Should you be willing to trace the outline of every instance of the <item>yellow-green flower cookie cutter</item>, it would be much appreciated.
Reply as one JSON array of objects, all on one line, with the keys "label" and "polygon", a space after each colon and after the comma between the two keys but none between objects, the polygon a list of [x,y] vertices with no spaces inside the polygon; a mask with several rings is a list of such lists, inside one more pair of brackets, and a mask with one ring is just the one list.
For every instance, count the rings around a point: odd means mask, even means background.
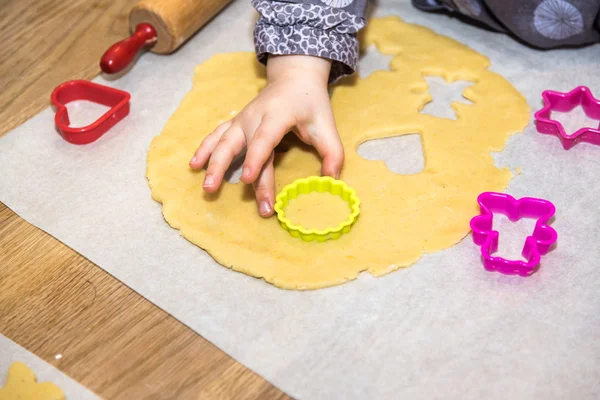
[{"label": "yellow-green flower cookie cutter", "polygon": [[[285,186],[282,190],[276,197],[276,202],[274,206],[280,225],[294,237],[299,238],[307,242],[314,241],[322,242],[332,239],[338,239],[341,235],[349,232],[356,221],[360,212],[360,201],[355,191],[343,181],[334,179],[330,177],[322,177],[312,176],[307,178],[299,179]],[[336,195],[340,197],[349,204],[351,212],[347,219],[336,226],[322,230],[306,229],[302,226],[294,225],[290,220],[286,218],[285,209],[288,205],[290,201],[296,198],[300,195],[309,193],[311,192],[326,192]]]}]

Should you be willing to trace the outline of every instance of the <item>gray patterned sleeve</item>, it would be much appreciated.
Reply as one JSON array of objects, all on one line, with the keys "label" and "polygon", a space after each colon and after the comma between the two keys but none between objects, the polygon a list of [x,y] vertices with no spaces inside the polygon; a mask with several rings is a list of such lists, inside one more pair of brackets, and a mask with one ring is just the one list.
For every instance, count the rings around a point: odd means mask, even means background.
[{"label": "gray patterned sleeve", "polygon": [[600,0],[411,0],[417,8],[427,11],[443,11],[460,13],[469,19],[482,23],[492,29],[501,32],[509,33],[535,48],[550,49],[568,46],[580,46],[600,42]]},{"label": "gray patterned sleeve", "polygon": [[268,54],[281,55],[307,55],[323,57],[332,60],[332,67],[329,80],[332,82],[343,76],[352,74],[355,69],[358,56],[358,48],[357,33],[365,24],[364,13],[366,6],[367,0],[252,0],[252,4],[261,15],[255,26],[254,39],[258,60],[266,65]]}]

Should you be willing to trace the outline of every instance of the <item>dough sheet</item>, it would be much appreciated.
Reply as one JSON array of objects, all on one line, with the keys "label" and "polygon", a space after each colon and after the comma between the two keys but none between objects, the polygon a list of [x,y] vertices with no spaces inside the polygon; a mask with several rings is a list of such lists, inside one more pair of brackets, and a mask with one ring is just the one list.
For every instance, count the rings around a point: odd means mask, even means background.
[{"label": "dough sheet", "polygon": [[[340,284],[355,279],[362,270],[380,276],[415,263],[423,254],[439,251],[457,243],[469,233],[469,219],[478,212],[477,195],[484,191],[503,191],[513,176],[509,169],[496,167],[490,152],[502,150],[510,136],[521,131],[528,124],[530,109],[525,100],[507,80],[488,69],[490,60],[465,45],[420,26],[406,23],[396,17],[373,19],[361,43],[365,47],[375,44],[380,53],[393,55],[389,71],[377,71],[363,79],[351,77],[333,87],[332,104],[346,156],[341,178],[355,189],[361,201],[361,216],[351,232],[337,240],[307,243],[292,237],[279,226],[276,218],[264,219],[256,214],[252,188],[241,183],[225,183],[217,194],[203,193],[204,171],[191,171],[188,160],[206,135],[245,106],[265,85],[264,69],[256,61],[253,53],[218,54],[196,68],[192,90],[187,94],[158,137],[152,141],[148,155],[147,174],[154,199],[162,203],[164,219],[188,240],[204,249],[223,266],[264,280],[284,289],[316,289]],[[418,174],[402,175],[390,171],[382,161],[366,160],[357,154],[358,145],[368,140],[415,133],[420,134],[426,167]],[[289,151],[275,155],[277,191],[296,179],[319,174],[320,160],[315,150],[291,139]],[[431,99],[425,76],[438,76],[449,82],[460,80],[472,82],[462,93],[471,103],[452,102],[457,118],[453,120],[420,113]]]}]

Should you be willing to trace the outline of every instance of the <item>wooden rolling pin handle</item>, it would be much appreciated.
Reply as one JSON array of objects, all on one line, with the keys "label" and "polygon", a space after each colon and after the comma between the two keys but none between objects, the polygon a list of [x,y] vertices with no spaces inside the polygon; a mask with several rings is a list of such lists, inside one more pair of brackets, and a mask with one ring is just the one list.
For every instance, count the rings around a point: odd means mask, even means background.
[{"label": "wooden rolling pin handle", "polygon": [[111,46],[104,54],[101,59],[100,64],[102,71],[108,74],[113,74],[123,70],[129,65],[136,55],[143,47],[154,44],[157,39],[157,33],[153,26],[147,23],[141,23],[136,26],[135,32],[129,37]]}]

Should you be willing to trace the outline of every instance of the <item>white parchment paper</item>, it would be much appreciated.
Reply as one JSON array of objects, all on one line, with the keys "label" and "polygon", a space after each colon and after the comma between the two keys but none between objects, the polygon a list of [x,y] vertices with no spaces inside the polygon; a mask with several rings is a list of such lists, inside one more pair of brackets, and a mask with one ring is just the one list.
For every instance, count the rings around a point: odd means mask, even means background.
[{"label": "white parchment paper", "polygon": [[58,386],[63,392],[67,400],[86,400],[99,399],[96,395],[51,365],[10,340],[4,336],[0,334],[0,388],[6,384],[6,379],[9,367],[15,362],[19,361],[27,365],[35,374],[38,382],[50,382]]},{"label": "white parchment paper", "polygon": [[[600,398],[600,252],[597,241],[600,234],[600,147],[583,144],[565,152],[555,137],[537,134],[533,125],[510,140],[505,150],[496,157],[498,165],[523,168],[507,190],[516,197],[531,196],[552,200],[559,210],[553,225],[560,235],[557,249],[545,257],[540,272],[529,278],[509,277],[484,271],[479,259],[479,249],[467,238],[451,249],[423,257],[415,266],[377,279],[365,273],[356,281],[334,288],[310,292],[287,292],[217,265],[205,252],[187,242],[161,219],[160,206],[151,199],[145,176],[147,148],[190,88],[193,68],[217,52],[253,50],[251,33],[255,15],[247,1],[237,1],[176,54],[166,57],[146,53],[129,73],[117,80],[96,79],[101,83],[118,87],[132,93],[131,114],[96,143],[79,148],[65,142],[54,130],[53,111],[49,108],[0,140],[0,200],[30,222],[60,239],[292,396],[304,399],[408,398],[413,399],[596,399]],[[502,35],[484,31],[445,17],[418,12],[406,1],[381,0],[375,15],[395,15],[461,41],[491,58],[494,70],[502,74],[525,95],[533,110],[541,107],[541,92],[546,89],[569,90],[583,83],[600,97],[600,46],[544,52],[529,49]]]}]

